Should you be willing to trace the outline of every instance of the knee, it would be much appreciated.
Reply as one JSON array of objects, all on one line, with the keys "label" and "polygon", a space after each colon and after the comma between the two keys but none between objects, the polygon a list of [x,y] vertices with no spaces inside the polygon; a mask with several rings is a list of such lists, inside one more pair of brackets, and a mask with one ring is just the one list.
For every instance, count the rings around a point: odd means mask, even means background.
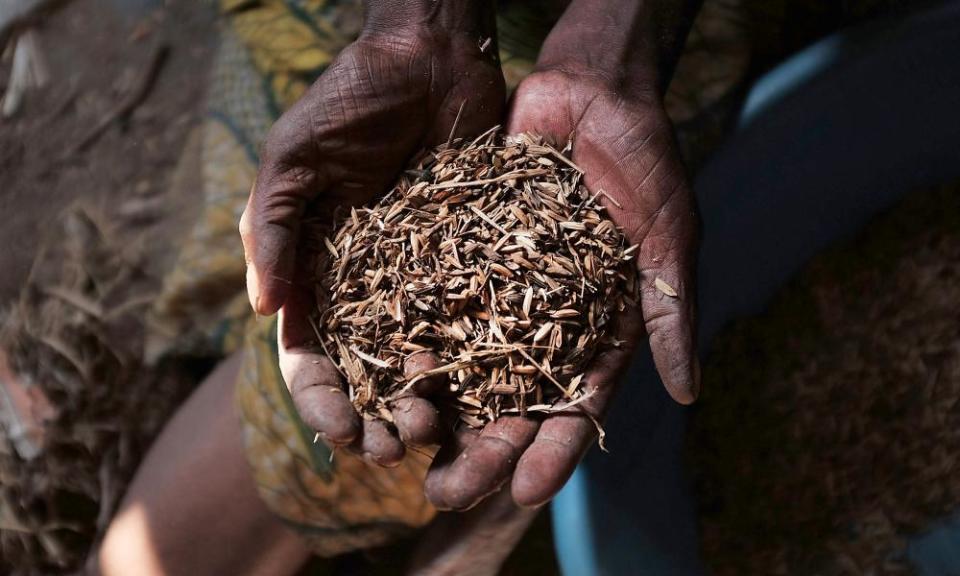
[{"label": "knee", "polygon": [[158,576],[166,574],[161,565],[154,536],[152,536],[145,512],[139,506],[132,506],[121,510],[115,517],[108,528],[104,537],[98,548],[90,558],[87,565],[87,573],[93,576],[118,576],[134,574],[146,576]]}]

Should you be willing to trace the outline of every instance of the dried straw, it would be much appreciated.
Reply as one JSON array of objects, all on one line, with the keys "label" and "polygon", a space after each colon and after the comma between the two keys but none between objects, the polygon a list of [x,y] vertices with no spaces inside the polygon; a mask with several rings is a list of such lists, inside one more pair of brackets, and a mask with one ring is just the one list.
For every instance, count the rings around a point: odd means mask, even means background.
[{"label": "dried straw", "polygon": [[[421,379],[438,373],[449,374],[451,397],[464,423],[477,428],[505,413],[550,412],[575,406],[584,399],[583,370],[600,346],[615,344],[608,334],[612,316],[636,304],[637,282],[633,261],[636,249],[604,214],[604,208],[584,185],[582,171],[564,153],[530,135],[504,139],[495,128],[471,142],[459,140],[420,154],[390,192],[375,206],[354,209],[341,217],[333,235],[314,240],[319,251],[316,326],[322,344],[346,378],[353,403],[364,416],[391,421],[389,405]],[[405,379],[402,366],[410,355],[427,350],[439,356],[440,367]]]},{"label": "dried straw", "polygon": [[10,421],[0,417],[0,574],[74,574],[79,572],[90,548],[101,537],[139,461],[156,434],[192,384],[177,368],[148,369],[141,363],[143,306],[155,282],[142,271],[137,253],[119,239],[114,220],[96,210],[79,206],[68,209],[42,244],[20,298],[0,319],[0,353],[10,365],[0,378],[18,379],[33,397],[43,398],[50,408],[39,423],[43,433],[26,443],[10,431]]}]

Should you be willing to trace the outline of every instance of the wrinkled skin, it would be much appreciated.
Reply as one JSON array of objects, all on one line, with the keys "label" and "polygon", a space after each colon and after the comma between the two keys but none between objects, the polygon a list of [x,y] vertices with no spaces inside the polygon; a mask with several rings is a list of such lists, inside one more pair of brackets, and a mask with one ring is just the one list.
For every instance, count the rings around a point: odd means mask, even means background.
[{"label": "wrinkled skin", "polygon": [[[239,226],[248,263],[247,286],[255,312],[267,316],[279,311],[279,349],[281,370],[301,418],[331,444],[347,445],[383,466],[397,464],[404,455],[404,444],[379,421],[363,421],[349,402],[337,370],[318,347],[307,318],[313,303],[312,284],[304,265],[310,260],[302,228],[312,220],[328,223],[337,206],[362,206],[387,190],[406,163],[419,149],[447,140],[462,105],[463,109],[456,134],[474,134],[499,122],[504,108],[503,77],[490,49],[482,52],[473,33],[437,34],[422,28],[392,28],[389,34],[369,30],[339,55],[303,98],[275,123],[261,151],[261,168]],[[412,446],[439,442],[439,417],[432,404],[418,397],[399,401],[394,409],[399,435]],[[435,366],[436,359],[421,354],[408,360],[405,370],[415,373]]]},{"label": "wrinkled skin", "polygon": [[[656,90],[634,90],[630,96],[596,75],[542,69],[524,80],[515,93],[507,125],[510,133],[535,132],[562,146],[573,135],[572,159],[585,171],[585,181],[591,192],[605,191],[619,203],[605,202],[611,217],[640,248],[637,260],[642,285],[641,309],[628,309],[616,322],[617,338],[624,343],[618,348],[602,351],[586,374],[585,385],[592,398],[579,405],[590,417],[578,412],[560,413],[539,419],[505,418],[486,426],[472,441],[458,457],[454,450],[442,449],[427,480],[427,494],[440,508],[468,508],[512,478],[512,495],[518,504],[531,507],[546,502],[562,487],[598,434],[592,419],[601,422],[619,379],[644,335],[648,335],[656,365],[670,395],[681,404],[693,403],[699,393],[699,369],[694,348],[694,308],[693,273],[697,223],[691,193],[673,141],[672,130]],[[657,276],[677,290],[678,298],[668,297],[653,286]]]},{"label": "wrinkled skin", "polygon": [[[412,398],[394,409],[401,442],[379,422],[362,421],[349,403],[333,363],[317,350],[312,330],[302,322],[312,301],[307,280],[296,269],[299,227],[312,215],[329,216],[337,205],[363,205],[387,189],[410,156],[423,146],[446,140],[460,104],[467,99],[458,134],[476,134],[502,120],[503,80],[492,58],[480,52],[475,39],[395,34],[366,36],[343,52],[303,99],[277,122],[263,150],[261,171],[240,225],[248,261],[248,288],[255,311],[266,316],[280,310],[280,366],[302,419],[331,443],[349,445],[383,466],[399,462],[407,446],[443,442],[424,486],[428,497],[440,509],[468,509],[509,482],[515,503],[535,507],[549,500],[562,486],[598,434],[592,418],[600,422],[635,347],[648,335],[656,364],[670,394],[680,403],[692,403],[700,387],[693,332],[693,264],[696,222],[690,193],[657,90],[624,90],[602,77],[552,68],[535,72],[518,87],[508,119],[509,132],[538,132],[562,146],[574,135],[573,160],[585,170],[588,188],[605,191],[622,206],[606,202],[611,216],[640,247],[637,263],[642,279],[642,307],[619,316],[616,329],[623,346],[603,351],[586,375],[585,384],[592,397],[578,411],[537,418],[505,417],[479,431],[460,428],[452,438],[440,435],[440,415],[427,398]],[[431,366],[435,360],[420,354],[404,367],[410,375]],[[653,286],[657,276],[678,291],[678,298],[668,297]],[[421,391],[424,397],[444,386],[442,381]]]}]

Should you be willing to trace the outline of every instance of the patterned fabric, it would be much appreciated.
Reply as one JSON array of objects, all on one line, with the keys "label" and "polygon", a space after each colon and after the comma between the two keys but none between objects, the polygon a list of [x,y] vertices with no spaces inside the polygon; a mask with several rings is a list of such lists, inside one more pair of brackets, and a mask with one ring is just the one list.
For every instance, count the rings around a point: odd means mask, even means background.
[{"label": "patterned fabric", "polygon": [[[431,457],[411,451],[400,467],[384,469],[345,452],[331,453],[298,418],[278,368],[275,319],[253,319],[244,290],[245,265],[236,227],[256,174],[257,150],[273,121],[304,92],[336,55],[358,35],[362,20],[359,0],[219,0],[223,28],[208,95],[208,114],[198,130],[201,144],[203,210],[179,248],[179,254],[150,317],[149,356],[184,354],[225,356],[242,348],[244,360],[236,391],[247,453],[261,496],[271,510],[306,538],[314,552],[326,556],[381,544],[408,529],[428,523],[435,513],[423,495],[422,482]],[[561,1],[500,2],[498,17],[500,58],[510,90],[532,70],[539,47],[560,13]]]},{"label": "patterned fabric", "polygon": [[412,451],[396,468],[381,468],[347,452],[332,453],[325,444],[314,442],[314,435],[296,415],[290,396],[279,372],[276,350],[276,322],[272,319],[253,320],[245,346],[237,396],[243,427],[244,441],[261,496],[271,510],[305,538],[315,554],[330,556],[362,548],[383,545],[410,528],[427,524],[435,512],[426,499],[422,487],[431,456]]}]

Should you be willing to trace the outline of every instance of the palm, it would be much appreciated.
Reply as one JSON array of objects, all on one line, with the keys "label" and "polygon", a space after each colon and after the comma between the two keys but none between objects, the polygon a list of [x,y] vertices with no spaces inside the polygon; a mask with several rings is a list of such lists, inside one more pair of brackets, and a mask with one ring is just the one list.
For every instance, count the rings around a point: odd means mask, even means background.
[{"label": "palm", "polygon": [[[592,192],[603,190],[613,199],[606,204],[609,214],[633,243],[641,245],[637,262],[644,289],[642,310],[634,310],[637,322],[626,319],[622,335],[636,338],[647,332],[660,374],[671,395],[680,403],[691,403],[697,395],[693,350],[693,265],[697,222],[683,167],[676,152],[671,126],[656,95],[648,94],[626,98],[556,72],[542,72],[532,76],[518,90],[511,113],[510,130],[538,132],[559,142],[573,138],[573,160],[585,171],[585,182]],[[677,291],[678,297],[670,297],[654,285],[656,277]]]},{"label": "palm", "polygon": [[572,160],[584,170],[586,184],[593,193],[603,190],[612,198],[606,204],[611,218],[622,227],[632,243],[640,244],[637,263],[641,278],[641,308],[618,318],[616,330],[624,345],[602,352],[584,378],[591,399],[579,405],[584,413],[556,413],[540,422],[525,418],[503,418],[487,426],[458,457],[454,451],[441,452],[427,480],[428,496],[441,507],[466,508],[507,481],[513,471],[512,492],[518,504],[533,505],[543,503],[559,490],[596,436],[595,421],[601,421],[620,376],[645,332],[648,336],[656,365],[670,394],[681,403],[691,403],[697,395],[699,373],[694,352],[693,267],[696,223],[691,196],[672,138],[672,130],[656,95],[626,99],[588,80],[553,71],[532,74],[517,89],[510,113],[509,132],[536,132],[561,145],[573,138]]}]

